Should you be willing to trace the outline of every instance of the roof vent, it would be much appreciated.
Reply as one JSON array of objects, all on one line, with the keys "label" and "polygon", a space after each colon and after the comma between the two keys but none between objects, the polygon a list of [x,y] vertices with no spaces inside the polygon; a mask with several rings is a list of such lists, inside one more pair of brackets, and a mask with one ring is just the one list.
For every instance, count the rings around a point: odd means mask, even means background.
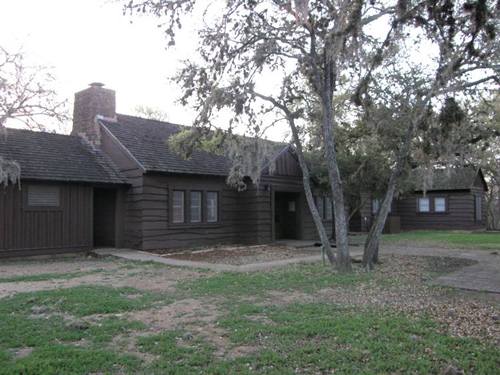
[{"label": "roof vent", "polygon": [[104,87],[105,85],[104,83],[98,82],[93,82],[88,85],[91,87]]}]

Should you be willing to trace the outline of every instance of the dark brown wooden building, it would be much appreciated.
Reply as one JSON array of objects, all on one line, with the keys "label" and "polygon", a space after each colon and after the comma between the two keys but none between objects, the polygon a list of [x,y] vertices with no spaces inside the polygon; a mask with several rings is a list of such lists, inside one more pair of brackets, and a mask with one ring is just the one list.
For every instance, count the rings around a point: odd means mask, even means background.
[{"label": "dark brown wooden building", "polygon": [[[415,191],[403,195],[393,201],[386,228],[388,232],[400,230],[439,229],[466,230],[486,229],[486,219],[485,194],[487,187],[482,171],[471,167],[458,167],[445,169],[435,169],[424,194],[423,187],[424,176],[418,171],[413,172],[410,181]],[[361,225],[363,230],[367,231],[377,212],[381,200],[370,196],[361,212]]]},{"label": "dark brown wooden building", "polygon": [[[183,128],[178,125],[115,113],[115,93],[99,84],[93,84],[88,88],[76,94],[72,136],[8,129],[8,137],[0,142],[0,156],[18,161],[21,165],[22,179],[20,187],[0,188],[0,256],[88,250],[94,246],[110,246],[140,249],[170,249],[232,243],[242,244],[271,242],[278,239],[316,239],[316,231],[305,200],[300,170],[292,148],[287,145],[276,145],[276,152],[271,161],[276,166],[271,174],[264,165],[259,186],[250,184],[245,192],[237,192],[225,183],[229,165],[224,157],[197,151],[187,161],[169,149],[167,139]],[[317,202],[327,227],[332,228],[331,201],[317,192]]]},{"label": "dark brown wooden building", "polygon": [[[6,137],[0,137],[0,156],[21,164],[21,185],[0,187],[0,257],[89,250],[93,247],[123,247],[146,250],[153,249],[171,249],[221,244],[243,244],[266,243],[281,239],[316,239],[316,232],[303,192],[302,176],[292,146],[274,143],[275,153],[270,162],[276,166],[270,174],[268,166],[263,166],[261,180],[258,186],[249,183],[247,191],[239,192],[225,184],[230,164],[224,157],[197,151],[187,160],[170,151],[167,140],[184,127],[178,125],[115,113],[115,92],[96,83],[76,94],[72,136],[22,130],[8,129]],[[387,230],[436,229],[482,229],[486,224],[484,193],[487,188],[481,171],[471,168],[457,168],[450,170],[437,170],[425,194],[419,188],[422,184],[419,175],[414,176],[415,191],[393,201]],[[368,230],[378,209],[378,199],[369,196],[356,222],[350,224],[353,230]],[[316,191],[317,206],[328,230],[332,228],[332,203],[328,197]]]},{"label": "dark brown wooden building", "polygon": [[118,205],[114,198],[126,189],[127,183],[122,177],[110,159],[103,153],[84,144],[79,137],[12,129],[7,129],[6,137],[0,136],[0,156],[12,160],[16,160],[21,166],[21,181],[19,185],[4,187],[0,185],[0,257],[30,254],[40,254],[86,250],[97,244],[115,243],[118,231],[113,224],[120,222],[115,217],[114,207]]}]

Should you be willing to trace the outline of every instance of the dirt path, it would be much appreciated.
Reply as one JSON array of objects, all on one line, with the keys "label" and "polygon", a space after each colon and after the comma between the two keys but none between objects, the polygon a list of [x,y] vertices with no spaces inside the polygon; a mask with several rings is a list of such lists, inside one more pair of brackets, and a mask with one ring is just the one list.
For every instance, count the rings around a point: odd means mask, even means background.
[{"label": "dirt path", "polygon": [[[73,257],[71,258],[56,258],[47,260],[29,261],[16,261],[6,262],[0,265],[0,298],[23,292],[29,292],[62,288],[69,288],[81,285],[100,285],[116,287],[131,287],[147,291],[170,292],[174,291],[176,283],[180,280],[194,279],[202,275],[200,271],[174,267],[165,267],[156,265],[123,261],[115,258],[91,259],[83,257]],[[35,281],[18,281],[2,282],[1,279],[14,279],[20,277],[33,277],[36,276],[43,278]]]}]

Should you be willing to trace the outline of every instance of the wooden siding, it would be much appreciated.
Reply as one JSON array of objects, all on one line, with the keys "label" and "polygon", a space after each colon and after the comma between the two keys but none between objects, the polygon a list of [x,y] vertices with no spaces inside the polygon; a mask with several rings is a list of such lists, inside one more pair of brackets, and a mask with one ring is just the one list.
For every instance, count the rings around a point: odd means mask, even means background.
[{"label": "wooden siding", "polygon": [[[316,230],[304,197],[301,178],[280,176],[263,176],[259,186],[249,184],[248,190],[244,192],[238,192],[227,185],[224,177],[154,174],[145,174],[142,179],[142,193],[136,196],[140,198],[142,231],[142,239],[140,247],[136,247],[144,250],[155,249],[173,249],[215,245],[222,244],[244,244],[267,243],[274,241],[273,230],[274,211],[273,204],[273,193],[277,191],[298,192],[299,238],[306,239],[317,239]],[[171,195],[173,190],[186,190],[186,214],[189,209],[189,191],[217,191],[219,195],[219,221],[215,223],[190,223],[186,215],[186,222],[181,224],[171,222]],[[326,229],[331,233],[331,222],[325,222]]]},{"label": "wooden siding", "polygon": [[[317,239],[316,230],[304,197],[300,169],[294,156],[290,151],[283,152],[275,161],[275,167],[271,176],[266,169],[258,187],[249,183],[247,192],[238,192],[226,185],[224,177],[178,174],[145,173],[138,163],[113,136],[103,130],[102,148],[114,161],[122,173],[126,175],[131,186],[123,195],[123,207],[118,207],[123,213],[123,246],[133,248],[146,250],[155,249],[173,249],[235,243],[243,244],[266,243],[273,241],[274,210],[273,191],[290,191],[300,193],[298,201],[298,214],[300,218],[299,230],[301,239]],[[219,221],[215,223],[194,223],[174,224],[171,219],[170,200],[171,192],[176,189],[185,190],[187,199],[187,191],[217,191],[219,195]],[[330,233],[331,222],[324,223]]]},{"label": "wooden siding", "polygon": [[47,208],[37,207],[28,207],[26,203],[26,192],[30,183],[23,181],[21,190],[16,186],[10,186],[6,188],[0,188],[0,257],[22,255],[34,255],[58,252],[67,252],[90,249],[92,245],[92,187],[74,184],[56,184],[60,191],[60,206]]},{"label": "wooden siding", "polygon": [[106,128],[102,127],[101,136],[101,148],[113,161],[118,168],[122,175],[126,177],[130,185],[127,189],[119,192],[117,210],[117,225],[118,235],[117,246],[138,249],[142,249],[142,236],[143,174],[143,169],[139,164],[127,150]]},{"label": "wooden siding", "polygon": [[[294,177],[290,176],[286,177],[285,176],[262,176],[261,185],[270,185],[272,192],[294,192],[299,193],[297,205],[297,214],[299,218],[298,229],[299,233],[298,238],[305,240],[317,240],[319,236],[307,203],[303,189],[303,184],[302,177]],[[323,220],[323,223],[328,234],[330,236],[332,232],[332,221]],[[273,215],[274,210],[270,210],[268,214],[272,215],[270,219],[272,223],[274,219]],[[275,239],[274,234],[267,235],[272,239]],[[313,191],[313,194],[319,194],[319,191]]]},{"label": "wooden siding", "polygon": [[[234,228],[237,212],[236,202],[237,198],[237,192],[228,187],[225,183],[225,179],[221,177],[213,177],[178,175],[145,174],[143,178],[143,191],[141,196],[142,204],[142,250],[165,248],[170,249],[220,244],[237,242],[237,234]],[[170,198],[173,190],[186,190],[186,201],[185,208],[187,213],[189,191],[218,191],[219,207],[218,223],[188,223],[189,216],[185,214],[187,223],[173,223],[171,219]],[[202,214],[205,219],[206,212]]]},{"label": "wooden siding", "polygon": [[[486,224],[486,214],[484,204],[484,193],[482,188],[475,188],[470,191],[458,192],[449,191],[445,192],[430,192],[425,195],[431,199],[435,197],[445,197],[447,200],[447,212],[443,213],[421,213],[417,212],[417,198],[424,196],[421,194],[412,194],[397,201],[397,213],[401,218],[401,228],[404,230],[427,229],[475,229],[484,228]],[[481,194],[483,202],[483,220],[478,223],[475,219],[474,198],[476,194]]]},{"label": "wooden siding", "polygon": [[299,177],[302,175],[301,170],[295,155],[293,155],[289,148],[274,160],[274,168],[271,168],[271,173],[266,169],[264,172],[265,176],[269,174],[273,176],[290,176]]}]

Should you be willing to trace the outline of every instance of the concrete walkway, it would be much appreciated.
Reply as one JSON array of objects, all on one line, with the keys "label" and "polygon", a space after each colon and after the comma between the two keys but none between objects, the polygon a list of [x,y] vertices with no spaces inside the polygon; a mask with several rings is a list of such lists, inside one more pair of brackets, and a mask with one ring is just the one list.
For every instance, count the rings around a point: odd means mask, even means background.
[{"label": "concrete walkway", "polygon": [[251,272],[286,266],[291,264],[304,263],[313,263],[322,260],[321,255],[315,255],[297,258],[286,259],[282,260],[270,261],[263,263],[254,263],[242,265],[235,265],[182,260],[163,257],[159,255],[142,251],[127,249],[117,249],[111,248],[109,249],[97,249],[93,251],[97,254],[103,256],[107,255],[129,260],[140,261],[151,261],[171,266],[195,268],[206,269],[221,272]]},{"label": "concrete walkway", "polygon": [[436,248],[422,248],[411,246],[385,246],[381,248],[381,254],[391,254],[421,256],[432,256],[462,258],[476,261],[479,263],[465,267],[457,271],[436,278],[433,282],[439,285],[448,286],[466,290],[487,292],[500,294],[500,250],[495,255],[493,250],[467,250]]}]

